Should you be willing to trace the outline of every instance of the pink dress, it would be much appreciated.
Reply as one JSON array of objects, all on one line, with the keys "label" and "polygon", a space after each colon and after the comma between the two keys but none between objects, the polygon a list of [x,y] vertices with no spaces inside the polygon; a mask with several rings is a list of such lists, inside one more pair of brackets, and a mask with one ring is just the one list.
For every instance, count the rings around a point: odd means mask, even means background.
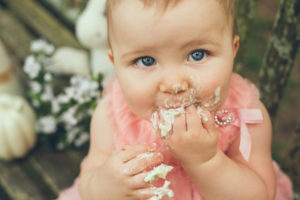
[{"label": "pink dress", "polygon": [[[168,174],[167,178],[171,183],[170,187],[174,192],[174,196],[171,200],[204,200],[193,185],[191,181],[184,171],[180,164],[169,152],[164,145],[161,140],[152,130],[152,125],[148,122],[137,117],[128,107],[123,96],[117,80],[115,80],[109,90],[111,95],[110,104],[110,115],[116,128],[117,132],[114,142],[115,146],[115,151],[121,150],[124,146],[145,143],[156,143],[158,151],[164,155],[164,164],[171,165],[175,168]],[[261,123],[263,119],[260,110],[252,108],[259,100],[259,94],[257,89],[253,84],[234,73],[231,79],[230,89],[226,100],[220,110],[225,109],[232,113],[233,117],[231,123],[224,127],[220,126],[217,128],[219,132],[219,140],[218,147],[225,153],[234,140],[240,135],[240,150],[245,159],[248,160],[251,149],[251,139],[247,128],[247,124],[252,124]],[[275,200],[293,200],[292,184],[288,177],[283,173],[274,161],[274,167],[277,179],[277,190]],[[79,193],[78,195],[76,180],[74,185],[60,194],[58,200],[80,200]]]}]

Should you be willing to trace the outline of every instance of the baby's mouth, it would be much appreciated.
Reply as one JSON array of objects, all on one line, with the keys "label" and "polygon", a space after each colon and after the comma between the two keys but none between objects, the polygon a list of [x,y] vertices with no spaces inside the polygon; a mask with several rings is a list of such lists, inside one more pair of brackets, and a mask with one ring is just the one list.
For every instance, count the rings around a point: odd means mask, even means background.
[{"label": "baby's mouth", "polygon": [[167,98],[164,102],[164,106],[158,110],[163,109],[172,109],[185,108],[193,104],[194,104],[194,102],[188,101],[172,101],[168,99]]},{"label": "baby's mouth", "polygon": [[153,126],[154,132],[160,132],[160,137],[166,137],[171,130],[176,116],[181,114],[185,114],[188,107],[191,106],[195,106],[199,115],[203,111],[201,110],[206,110],[210,112],[214,112],[220,101],[220,87],[219,87],[215,89],[215,94],[207,98],[207,100],[202,100],[202,101],[197,98],[196,97],[195,92],[191,92],[189,96],[184,98],[165,99],[164,102],[164,106],[157,107],[153,113],[151,117],[151,121]]},{"label": "baby's mouth", "polygon": [[162,108],[165,109],[174,109],[181,108],[179,107],[185,108],[193,104],[199,104],[199,101],[196,96],[196,92],[195,89],[190,89],[187,95],[182,96],[176,95],[171,98],[167,98],[163,101],[163,105]]}]

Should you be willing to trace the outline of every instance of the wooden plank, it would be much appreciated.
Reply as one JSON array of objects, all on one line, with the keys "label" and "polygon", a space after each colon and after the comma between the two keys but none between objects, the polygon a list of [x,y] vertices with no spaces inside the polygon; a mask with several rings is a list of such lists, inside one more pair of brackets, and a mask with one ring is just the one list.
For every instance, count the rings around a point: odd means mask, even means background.
[{"label": "wooden plank", "polygon": [[81,161],[83,156],[81,152],[73,150],[66,152],[55,152],[51,151],[48,147],[43,146],[36,149],[33,155],[29,159],[31,164],[40,174],[44,181],[55,194],[57,194],[63,189],[67,187],[71,186],[74,180],[78,175]]},{"label": "wooden plank", "polygon": [[55,17],[59,19],[59,21],[63,22],[69,29],[74,29],[75,27],[76,19],[80,14],[85,7],[88,1],[89,0],[79,0],[81,1],[68,0],[62,1],[58,3],[58,1],[48,0],[34,0],[36,1],[45,7],[52,13],[56,16]]},{"label": "wooden plank", "polygon": [[72,185],[74,180],[78,175],[81,161],[88,150],[71,150],[63,152],[55,152],[46,144],[42,145],[38,145],[28,157],[18,161],[10,162],[0,162],[0,200],[3,198],[6,200],[22,200],[37,199],[41,200],[46,199],[52,199],[57,197],[60,191]]},{"label": "wooden plank", "polygon": [[14,162],[8,163],[0,162],[0,184],[2,188],[6,193],[9,197],[9,199],[18,200],[37,200],[35,199],[43,200],[50,199],[51,197],[43,192],[43,189],[40,188],[38,184],[28,177],[28,176],[22,169],[22,163]]},{"label": "wooden plank", "polygon": [[4,0],[4,1],[15,15],[19,17],[20,20],[29,27],[41,37],[45,37],[47,39],[56,46],[68,46],[80,48],[79,44],[72,33],[67,29],[57,20],[45,9],[34,1],[32,0]]},{"label": "wooden plank", "polygon": [[0,183],[0,200],[11,200],[9,196],[3,188],[3,187]]},{"label": "wooden plank", "polygon": [[32,35],[27,31],[23,24],[20,23],[19,20],[6,10],[0,8],[0,37],[1,41],[5,44],[5,46],[9,48],[10,53],[13,53],[20,60],[22,60],[29,54],[30,46],[31,41],[34,39]]}]

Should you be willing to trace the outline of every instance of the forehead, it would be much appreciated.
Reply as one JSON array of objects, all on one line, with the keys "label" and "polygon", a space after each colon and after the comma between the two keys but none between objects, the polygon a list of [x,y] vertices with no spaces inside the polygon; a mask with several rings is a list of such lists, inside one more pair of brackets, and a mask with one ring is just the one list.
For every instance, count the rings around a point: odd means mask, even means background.
[{"label": "forehead", "polygon": [[[217,1],[197,0],[182,1],[176,6],[168,8],[163,12],[158,13],[155,6],[145,8],[144,4],[139,0],[124,0],[114,7],[111,18],[111,22],[110,26],[111,30],[111,42],[119,43],[118,39],[126,39],[127,41],[150,40],[154,38],[158,38],[157,42],[162,42],[166,37],[169,39],[178,39],[179,36],[198,34],[204,35],[204,34],[208,35],[218,33],[222,33],[227,24],[225,11]],[[168,33],[168,35],[164,35],[164,33]]]}]

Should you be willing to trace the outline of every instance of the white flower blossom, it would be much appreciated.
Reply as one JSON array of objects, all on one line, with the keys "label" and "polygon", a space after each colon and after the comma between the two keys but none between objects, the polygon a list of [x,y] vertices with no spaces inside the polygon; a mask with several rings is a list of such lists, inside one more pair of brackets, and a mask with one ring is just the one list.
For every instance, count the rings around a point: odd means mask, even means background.
[{"label": "white flower blossom", "polygon": [[52,75],[50,73],[46,73],[44,76],[44,80],[48,82],[52,80]]},{"label": "white flower blossom", "polygon": [[38,108],[41,104],[38,100],[34,99],[32,103],[34,107]]},{"label": "white flower blossom", "polygon": [[[40,39],[33,42],[32,43],[30,48],[34,55],[31,55],[26,58],[24,65],[24,72],[28,75],[31,94],[33,93],[32,100],[32,104],[42,116],[39,119],[36,127],[38,131],[44,134],[56,134],[57,126],[58,123],[64,127],[66,137],[60,138],[56,145],[56,149],[63,149],[71,144],[77,147],[81,146],[89,141],[89,134],[85,123],[80,123],[90,119],[94,110],[92,107],[95,101],[99,101],[101,97],[101,91],[99,91],[99,83],[89,78],[78,76],[71,77],[69,87],[63,86],[64,90],[65,91],[55,96],[54,91],[54,85],[56,77],[54,77],[48,67],[52,65],[51,56],[56,48],[53,45],[48,43],[44,40]],[[50,103],[51,105],[50,110],[41,110],[44,105],[48,105]],[[85,106],[84,110],[79,111],[77,110],[83,106]]]},{"label": "white flower blossom", "polygon": [[53,86],[51,85],[46,85],[44,89],[44,93],[41,95],[41,99],[44,101],[52,101],[54,97],[53,88]]},{"label": "white flower blossom", "polygon": [[78,134],[80,134],[80,130],[81,132],[80,128],[76,127],[74,128],[73,128],[70,130],[68,130],[67,137],[67,141],[68,143],[72,143],[74,141]]},{"label": "white flower blossom", "polygon": [[46,117],[41,117],[38,121],[37,125],[37,129],[38,131],[43,133],[46,134],[50,134],[55,132],[56,131],[56,127],[57,123],[54,117],[52,116],[44,116]]},{"label": "white flower blossom", "polygon": [[57,114],[60,110],[61,108],[58,100],[57,99],[53,99],[51,102],[51,107],[52,111],[51,109],[52,113]]},{"label": "white flower blossom", "polygon": [[67,95],[60,94],[57,98],[57,101],[62,104],[67,103],[71,100],[70,99]]},{"label": "white flower blossom", "polygon": [[65,89],[66,96],[70,99],[73,98],[76,94],[76,89],[72,87],[69,87]]},{"label": "white flower blossom", "polygon": [[88,109],[87,112],[89,116],[92,116],[94,112],[94,110],[92,109]]},{"label": "white flower blossom", "polygon": [[73,126],[77,124],[78,120],[75,116],[77,108],[77,106],[74,106],[70,108],[62,114],[61,119],[62,121],[66,123],[66,125],[68,125]]},{"label": "white flower blossom", "polygon": [[48,43],[44,40],[42,39],[38,39],[40,40],[36,40],[31,43],[30,50],[33,52],[43,52],[48,55],[51,55],[53,53],[55,49],[53,45]]},{"label": "white flower blossom", "polygon": [[100,97],[100,93],[98,90],[99,84],[91,79],[78,76],[73,76],[71,79],[71,86],[67,88],[66,89],[66,95],[70,98],[74,99],[75,100],[80,104],[90,101],[91,99],[97,97],[95,98]]},{"label": "white flower blossom", "polygon": [[41,84],[39,82],[35,81],[31,81],[30,83],[30,87],[31,89],[34,93],[38,93],[41,92],[42,88]]},{"label": "white flower blossom", "polygon": [[81,133],[78,139],[76,139],[74,144],[75,144],[76,147],[80,147],[81,146],[87,142],[89,141],[89,134],[85,132],[86,133]]},{"label": "white flower blossom", "polygon": [[41,69],[41,65],[35,60],[34,56],[31,55],[26,58],[24,66],[24,70],[28,75],[31,79],[33,79],[37,77]]}]

